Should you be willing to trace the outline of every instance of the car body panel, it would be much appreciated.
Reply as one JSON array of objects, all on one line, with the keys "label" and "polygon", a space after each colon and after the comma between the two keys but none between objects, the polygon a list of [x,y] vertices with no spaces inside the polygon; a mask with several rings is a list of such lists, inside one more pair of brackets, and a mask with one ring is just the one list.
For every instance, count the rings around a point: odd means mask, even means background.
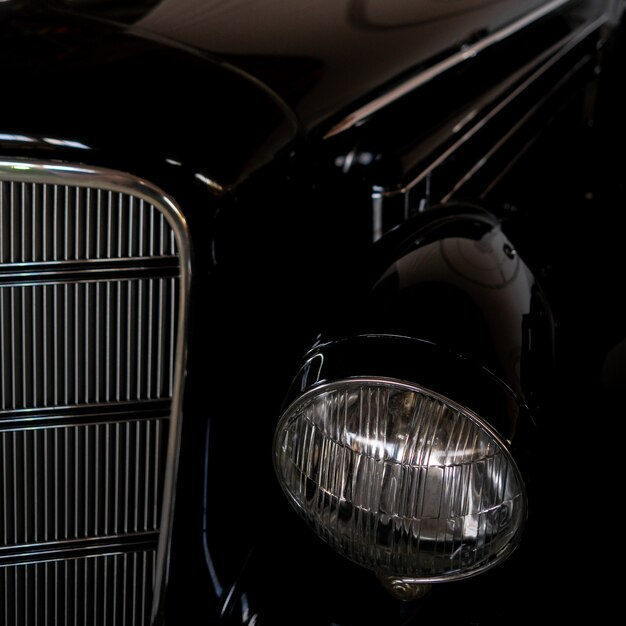
[{"label": "car body panel", "polygon": [[[155,603],[156,624],[307,624],[318,626],[369,624],[511,624],[578,613],[569,596],[582,573],[595,571],[594,553],[580,557],[581,527],[592,524],[584,511],[594,487],[609,499],[612,480],[598,484],[586,467],[611,474],[615,466],[593,460],[580,443],[601,435],[574,415],[603,416],[605,380],[619,395],[623,313],[618,297],[623,268],[620,213],[622,161],[611,161],[608,147],[625,135],[614,79],[623,53],[615,39],[623,3],[584,1],[435,0],[416,2],[211,2],[12,2],[0,4],[0,68],[11,95],[2,101],[1,157],[106,167],[148,180],[177,202],[188,225],[191,247],[191,300],[181,446],[167,585]],[[368,334],[403,335],[425,347],[419,366],[434,386],[463,387],[466,400],[490,402],[478,381],[487,379],[503,393],[506,417],[489,416],[519,457],[529,492],[529,521],[520,546],[500,567],[462,582],[438,585],[423,599],[409,604],[390,597],[373,575],[336,555],[295,516],[275,479],[271,457],[273,431],[292,381],[312,345]],[[590,585],[585,603],[597,610],[598,588]],[[447,241],[456,246],[453,261],[443,248]],[[565,579],[564,591],[552,582]]]},{"label": "car body panel", "polygon": [[469,58],[477,53],[471,47],[488,38],[506,39],[510,34],[552,13],[559,13],[564,29],[608,10],[608,3],[531,0],[471,0],[444,2],[425,0],[409,3],[372,0],[301,2],[296,6],[277,0],[269,2],[205,2],[194,0],[170,0],[159,3],[133,22],[133,27],[209,53],[249,72],[271,88],[296,110],[305,127],[310,129],[367,97],[423,71],[427,71],[443,59],[461,52]]}]

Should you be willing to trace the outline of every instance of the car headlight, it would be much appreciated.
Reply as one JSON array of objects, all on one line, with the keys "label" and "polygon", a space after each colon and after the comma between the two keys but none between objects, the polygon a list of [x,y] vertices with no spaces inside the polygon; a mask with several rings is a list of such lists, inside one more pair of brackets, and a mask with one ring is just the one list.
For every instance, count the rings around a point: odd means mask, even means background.
[{"label": "car headlight", "polygon": [[420,583],[447,581],[477,574],[505,559],[518,543],[526,515],[526,500],[523,480],[505,444],[486,422],[466,408],[441,395],[417,385],[392,378],[344,378],[317,385],[296,398],[284,412],[277,427],[274,443],[274,461],[279,481],[295,508],[322,539],[344,556],[376,572],[381,577],[394,577]]}]

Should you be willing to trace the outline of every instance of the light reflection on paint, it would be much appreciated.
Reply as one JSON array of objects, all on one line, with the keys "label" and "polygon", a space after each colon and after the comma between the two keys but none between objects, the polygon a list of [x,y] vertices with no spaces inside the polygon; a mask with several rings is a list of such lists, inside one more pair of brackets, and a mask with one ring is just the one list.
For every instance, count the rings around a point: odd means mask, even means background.
[{"label": "light reflection on paint", "polygon": [[57,146],[64,147],[76,148],[81,149],[90,149],[90,147],[80,142],[72,140],[58,139],[54,138],[44,137],[43,140],[46,143]]},{"label": "light reflection on paint", "polygon": [[5,141],[28,142],[35,142],[36,140],[31,137],[19,134],[0,133],[0,141]]},{"label": "light reflection on paint", "polygon": [[224,193],[224,187],[215,181],[200,173],[196,173],[195,176],[196,178],[205,184],[211,189],[220,193]]}]

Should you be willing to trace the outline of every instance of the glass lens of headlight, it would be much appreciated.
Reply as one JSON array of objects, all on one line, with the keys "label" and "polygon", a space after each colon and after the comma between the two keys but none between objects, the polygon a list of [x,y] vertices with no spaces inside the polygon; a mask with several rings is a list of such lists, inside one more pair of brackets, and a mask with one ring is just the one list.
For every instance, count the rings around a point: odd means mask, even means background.
[{"label": "glass lens of headlight", "polygon": [[506,448],[489,426],[468,410],[439,395],[410,384],[393,380],[347,379],[320,386],[297,399],[282,416],[276,431],[274,450],[275,467],[282,486],[296,509],[323,539],[344,556],[383,575],[403,576],[426,582],[442,581],[472,575],[492,566],[509,554],[518,542],[526,512],[524,486],[517,468]]}]

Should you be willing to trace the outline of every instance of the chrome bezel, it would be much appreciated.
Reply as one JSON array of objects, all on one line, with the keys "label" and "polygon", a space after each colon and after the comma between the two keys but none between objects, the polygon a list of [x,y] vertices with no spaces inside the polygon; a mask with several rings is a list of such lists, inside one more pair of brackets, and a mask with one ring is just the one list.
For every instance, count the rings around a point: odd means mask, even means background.
[{"label": "chrome bezel", "polygon": [[[522,493],[523,519],[526,520],[528,508],[527,496],[523,477],[506,441],[484,420],[469,408],[458,403],[439,393],[415,383],[391,377],[375,376],[351,376],[323,382],[312,386],[290,403],[282,413],[277,424],[273,440],[273,464],[280,486],[292,505],[297,511],[304,510],[298,501],[285,487],[282,481],[277,461],[279,441],[279,434],[290,420],[295,418],[298,409],[320,394],[339,388],[347,384],[369,384],[390,386],[430,396],[444,403],[453,409],[460,412],[488,434],[500,448],[517,475]],[[482,573],[501,563],[514,552],[521,539],[523,526],[521,526],[508,544],[488,562],[464,572],[431,577],[393,576],[397,579],[412,585],[448,582],[465,579]],[[387,572],[375,572],[379,575],[390,576]]]}]

